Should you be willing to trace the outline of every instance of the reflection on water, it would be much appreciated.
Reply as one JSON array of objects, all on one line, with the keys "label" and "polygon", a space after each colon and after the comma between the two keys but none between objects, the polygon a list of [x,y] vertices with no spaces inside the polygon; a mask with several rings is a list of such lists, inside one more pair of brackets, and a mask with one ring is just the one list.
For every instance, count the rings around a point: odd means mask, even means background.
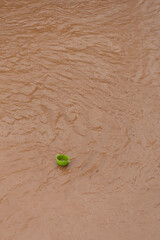
[{"label": "reflection on water", "polygon": [[[133,1],[79,0],[12,1],[0,0],[0,7],[0,184],[0,240],[68,240],[73,239],[84,240],[142,240],[160,240],[159,226],[160,206],[159,172],[160,168],[160,106],[159,64],[160,54],[159,48],[160,38],[160,5],[158,0],[149,1],[137,0]],[[56,153],[64,153],[70,156],[71,162],[67,168],[62,168],[56,165]]]}]

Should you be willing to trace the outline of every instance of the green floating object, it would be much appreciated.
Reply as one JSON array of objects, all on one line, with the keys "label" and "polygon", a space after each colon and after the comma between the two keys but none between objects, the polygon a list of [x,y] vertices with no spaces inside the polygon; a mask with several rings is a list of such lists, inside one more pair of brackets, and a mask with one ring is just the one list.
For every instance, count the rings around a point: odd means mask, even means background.
[{"label": "green floating object", "polygon": [[68,156],[63,154],[58,154],[56,157],[57,163],[58,165],[63,166],[67,166],[69,164],[70,160]]}]

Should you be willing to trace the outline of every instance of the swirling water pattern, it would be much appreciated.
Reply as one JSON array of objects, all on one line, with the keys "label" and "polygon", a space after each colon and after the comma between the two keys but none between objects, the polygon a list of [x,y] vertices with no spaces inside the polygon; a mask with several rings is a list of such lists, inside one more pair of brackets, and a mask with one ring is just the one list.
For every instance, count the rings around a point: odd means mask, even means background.
[{"label": "swirling water pattern", "polygon": [[[73,239],[82,240],[142,240],[160,240],[160,234],[160,94],[160,2],[156,0],[137,0],[133,1],[105,0],[46,0],[42,1],[34,0],[30,1],[22,0],[0,0],[0,7],[0,240],[69,240]],[[57,167],[55,159],[56,153],[66,153],[71,157],[71,164],[66,168]]]}]

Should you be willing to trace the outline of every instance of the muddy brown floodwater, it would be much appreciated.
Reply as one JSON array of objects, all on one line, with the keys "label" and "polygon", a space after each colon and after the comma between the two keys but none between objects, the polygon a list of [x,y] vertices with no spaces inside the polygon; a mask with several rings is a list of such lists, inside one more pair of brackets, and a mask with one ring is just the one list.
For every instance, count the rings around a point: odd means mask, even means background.
[{"label": "muddy brown floodwater", "polygon": [[[142,240],[160,240],[160,235],[160,0],[154,0],[56,0],[0,0],[0,240]],[[56,156],[59,152],[66,154],[72,159],[70,165],[66,168],[59,167],[56,163]]]}]

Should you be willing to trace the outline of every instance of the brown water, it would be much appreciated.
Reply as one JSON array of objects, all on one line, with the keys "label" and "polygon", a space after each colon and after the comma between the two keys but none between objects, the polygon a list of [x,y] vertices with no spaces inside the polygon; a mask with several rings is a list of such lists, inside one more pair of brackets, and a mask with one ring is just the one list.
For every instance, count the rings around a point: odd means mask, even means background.
[{"label": "brown water", "polygon": [[[0,240],[107,240],[160,240],[160,234],[160,0],[134,0],[130,1],[118,0],[59,0],[31,0],[0,0]],[[56,153],[66,153],[71,159],[71,164],[66,168],[58,167],[56,163]]]}]

